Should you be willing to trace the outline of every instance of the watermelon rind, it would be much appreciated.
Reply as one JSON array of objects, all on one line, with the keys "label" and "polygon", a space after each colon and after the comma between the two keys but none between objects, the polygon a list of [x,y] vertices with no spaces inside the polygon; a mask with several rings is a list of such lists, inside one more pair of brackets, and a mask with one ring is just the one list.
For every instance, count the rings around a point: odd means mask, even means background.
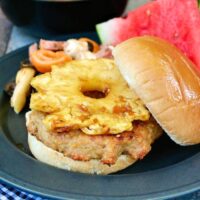
[{"label": "watermelon rind", "polygon": [[[96,28],[97,34],[102,44],[107,44],[108,42],[112,44],[113,43],[114,43],[113,39],[110,34],[107,33],[111,31],[109,30],[112,29],[112,22],[110,19],[109,21],[102,23],[96,25]],[[106,27],[105,25],[106,23]]]}]

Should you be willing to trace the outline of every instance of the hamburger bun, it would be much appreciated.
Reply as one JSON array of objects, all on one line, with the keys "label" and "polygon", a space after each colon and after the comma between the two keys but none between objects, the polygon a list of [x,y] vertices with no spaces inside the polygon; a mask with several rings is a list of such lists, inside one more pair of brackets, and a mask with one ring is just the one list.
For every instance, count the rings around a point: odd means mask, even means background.
[{"label": "hamburger bun", "polygon": [[[65,137],[64,137],[59,133],[56,137],[56,133],[50,133],[46,128],[42,122],[44,115],[40,112],[32,111],[26,112],[26,124],[28,131],[28,141],[29,147],[34,157],[39,160],[50,165],[70,171],[85,173],[94,174],[108,174],[116,172],[128,167],[137,161],[140,157],[134,158],[129,155],[125,153],[118,156],[116,162],[112,164],[103,163],[101,159],[91,159],[87,161],[77,160],[71,158],[55,147],[55,144],[62,145],[58,137],[63,141],[68,142]],[[151,119],[150,121],[145,123],[138,128],[139,131],[142,132],[142,138],[145,143],[137,143],[137,137],[140,141],[141,138],[136,134],[136,137],[133,142],[134,151],[138,154],[143,151],[144,157],[151,149],[151,144],[162,134],[162,130],[155,121],[156,120]],[[76,139],[75,144],[73,143],[76,147],[74,148],[79,148],[79,146],[84,146],[85,140],[82,144],[81,141],[80,134]],[[95,147],[93,148],[98,148],[98,145],[94,146],[95,144],[95,138],[93,142],[89,140],[88,144]],[[76,130],[66,134],[76,135]],[[100,136],[100,140],[104,141],[104,138]],[[123,138],[119,138],[119,141],[123,140]],[[49,143],[53,140],[52,145]],[[95,137],[94,135],[90,137]],[[85,135],[84,133],[81,134]],[[127,138],[124,139],[127,140]]]},{"label": "hamburger bun", "polygon": [[200,79],[199,74],[195,69],[194,64],[179,50],[174,46],[166,41],[155,37],[147,36],[143,36],[130,39],[120,44],[114,49],[113,53],[115,61],[121,72],[131,88],[134,90],[144,103],[157,121],[173,141],[181,145],[191,145],[200,143],[200,125],[199,121],[200,117]]},{"label": "hamburger bun", "polygon": [[101,174],[103,175],[113,173],[123,169],[133,164],[136,160],[127,155],[121,155],[117,160],[115,164],[111,165],[104,164],[99,160],[95,159],[88,161],[82,161],[74,160],[51,148],[50,148],[40,141],[34,136],[29,133],[28,134],[28,141],[29,147],[32,153],[36,159],[41,161],[52,166],[53,166],[70,171],[85,173],[92,174]]}]

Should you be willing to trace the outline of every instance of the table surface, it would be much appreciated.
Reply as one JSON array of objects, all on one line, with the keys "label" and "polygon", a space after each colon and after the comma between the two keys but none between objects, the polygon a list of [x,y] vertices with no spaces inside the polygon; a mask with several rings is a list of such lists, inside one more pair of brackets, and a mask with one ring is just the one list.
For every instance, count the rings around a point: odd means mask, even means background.
[{"label": "table surface", "polygon": [[[11,23],[4,15],[0,9],[0,56],[2,56],[5,54],[18,48],[33,42],[37,40],[37,38],[30,36],[23,32],[20,28],[14,27],[13,27]],[[171,199],[172,200],[200,200],[200,191],[199,191],[179,197]],[[6,200],[8,199],[5,195],[4,197],[0,196],[0,199],[4,199]],[[131,2],[129,6],[131,7]],[[135,0],[136,2],[138,1],[136,0]],[[0,189],[1,191],[1,187]]]}]

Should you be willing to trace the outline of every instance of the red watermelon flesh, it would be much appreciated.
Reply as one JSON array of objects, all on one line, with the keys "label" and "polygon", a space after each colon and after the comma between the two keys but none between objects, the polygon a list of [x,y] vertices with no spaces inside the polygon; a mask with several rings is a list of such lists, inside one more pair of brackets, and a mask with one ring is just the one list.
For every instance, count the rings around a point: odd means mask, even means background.
[{"label": "red watermelon flesh", "polygon": [[128,13],[127,17],[123,18],[115,18],[106,22],[97,25],[97,31],[101,39],[102,43],[115,45],[119,43],[132,37],[138,36],[149,35],[156,36],[167,40],[175,45],[191,59],[197,66],[200,70],[200,13],[198,8],[198,4],[196,0],[157,0],[148,3]]}]

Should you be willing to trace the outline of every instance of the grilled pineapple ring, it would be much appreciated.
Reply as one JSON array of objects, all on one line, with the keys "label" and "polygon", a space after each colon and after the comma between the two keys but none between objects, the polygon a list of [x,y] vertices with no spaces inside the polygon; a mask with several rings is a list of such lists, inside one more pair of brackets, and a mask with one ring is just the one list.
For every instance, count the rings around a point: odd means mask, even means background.
[{"label": "grilled pineapple ring", "polygon": [[[135,93],[130,89],[122,77],[118,69],[115,65],[113,60],[107,59],[100,59],[96,60],[90,60],[74,61],[67,63],[61,67],[53,66],[52,72],[43,74],[36,77],[32,80],[31,84],[38,92],[31,95],[30,109],[43,112],[47,114],[43,122],[48,129],[49,130],[59,132],[81,129],[84,133],[92,135],[103,134],[117,134],[126,131],[130,131],[133,127],[132,122],[135,120],[140,120],[145,121],[149,119],[149,113]],[[94,92],[104,94],[97,97],[88,95],[86,94]]]}]

